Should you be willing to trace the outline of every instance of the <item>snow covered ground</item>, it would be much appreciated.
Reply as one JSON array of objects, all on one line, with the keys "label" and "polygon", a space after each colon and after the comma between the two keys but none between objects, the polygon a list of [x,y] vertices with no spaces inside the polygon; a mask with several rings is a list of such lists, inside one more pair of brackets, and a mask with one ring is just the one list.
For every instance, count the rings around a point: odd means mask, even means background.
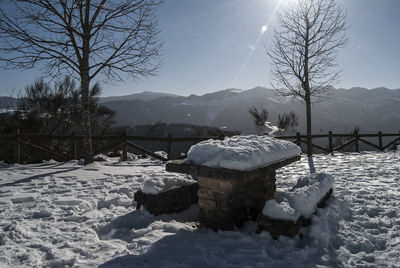
[{"label": "snow covered ground", "polygon": [[312,160],[304,156],[302,160],[281,169],[277,175],[277,191],[284,191],[292,188],[300,177],[310,173],[310,167],[317,172],[330,174],[335,177],[334,194],[327,204],[327,208],[317,211],[312,226],[302,230],[304,240],[283,237],[273,241],[268,233],[255,234],[256,225],[250,222],[239,230],[214,232],[196,227],[195,216],[198,208],[194,206],[185,213],[155,217],[144,211],[135,211],[134,192],[143,187],[146,180],[154,180],[168,176],[173,180],[182,175],[166,173],[162,163],[151,159],[141,159],[130,162],[120,162],[116,159],[110,159],[106,162],[98,162],[84,167],[73,161],[65,163],[50,162],[34,165],[0,165],[0,267],[36,267],[40,266],[59,267],[69,266],[84,267],[92,266],[167,267],[303,267],[326,266],[399,267],[400,257],[400,152],[378,153],[336,153],[332,155],[315,155]]}]

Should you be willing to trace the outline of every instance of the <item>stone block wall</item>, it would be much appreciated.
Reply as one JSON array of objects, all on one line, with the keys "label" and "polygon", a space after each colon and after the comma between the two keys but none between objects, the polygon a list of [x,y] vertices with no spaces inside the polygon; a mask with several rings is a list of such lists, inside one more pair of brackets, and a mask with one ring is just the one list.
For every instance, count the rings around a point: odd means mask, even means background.
[{"label": "stone block wall", "polygon": [[199,188],[198,193],[200,210],[199,219],[202,226],[214,229],[231,229],[242,224],[248,220],[255,220],[257,216],[262,210],[267,200],[273,199],[276,190],[275,181],[275,170],[271,168],[256,176],[252,176],[239,178],[235,177],[217,178],[212,178],[201,176],[198,179]]}]

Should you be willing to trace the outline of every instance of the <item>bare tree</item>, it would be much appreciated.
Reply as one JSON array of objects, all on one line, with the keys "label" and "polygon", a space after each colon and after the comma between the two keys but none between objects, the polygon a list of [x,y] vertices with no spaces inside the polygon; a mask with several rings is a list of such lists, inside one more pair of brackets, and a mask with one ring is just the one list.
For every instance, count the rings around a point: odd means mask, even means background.
[{"label": "bare tree", "polygon": [[85,164],[93,162],[90,122],[89,103],[89,90],[91,81],[97,76],[101,74],[104,80],[122,80],[123,74],[135,79],[155,75],[158,65],[154,58],[159,55],[161,43],[157,38],[158,31],[154,10],[160,4],[160,0],[122,0],[116,1],[106,0],[11,0],[0,2],[0,48],[3,53],[0,57],[0,62],[3,62],[3,68],[11,69],[15,68],[28,69],[41,65],[48,76],[57,77],[66,73],[79,78],[82,102],[82,124],[84,139]]},{"label": "bare tree", "polygon": [[298,126],[298,121],[299,117],[292,111],[290,111],[290,113],[279,114],[278,117],[277,126],[281,131],[280,135],[281,134],[283,135],[286,133],[294,132],[293,131],[296,126]]},{"label": "bare tree", "polygon": [[262,135],[264,133],[264,129],[266,128],[268,116],[269,113],[268,113],[267,109],[258,110],[254,105],[253,107],[248,110],[249,113],[252,117],[254,123],[256,127],[256,130],[258,135]]},{"label": "bare tree", "polygon": [[[82,134],[76,126],[82,125],[80,90],[78,84],[67,75],[62,79],[56,80],[53,84],[45,82],[43,78],[38,79],[33,83],[25,88],[23,95],[24,97],[19,100],[18,106],[18,110],[21,111],[25,118],[22,128],[26,132],[39,132],[45,134],[64,134],[68,131],[75,130],[78,134]],[[96,82],[91,88],[89,92],[89,108],[91,120],[91,129],[93,133],[99,133],[107,131],[113,123],[113,119],[115,112],[98,103],[98,98],[101,93],[101,86]]]},{"label": "bare tree", "polygon": [[284,9],[279,15],[278,26],[275,30],[272,42],[267,52],[272,61],[272,66],[271,75],[274,89],[280,94],[286,96],[296,96],[304,100],[306,106],[307,138],[307,154],[312,155],[311,134],[312,130],[311,125],[311,106],[312,98],[320,96],[327,92],[338,81],[339,73],[336,69],[335,59],[337,55],[337,49],[345,45],[347,41],[346,32],[346,14],[342,7],[337,4],[335,0],[299,0],[297,4]]}]

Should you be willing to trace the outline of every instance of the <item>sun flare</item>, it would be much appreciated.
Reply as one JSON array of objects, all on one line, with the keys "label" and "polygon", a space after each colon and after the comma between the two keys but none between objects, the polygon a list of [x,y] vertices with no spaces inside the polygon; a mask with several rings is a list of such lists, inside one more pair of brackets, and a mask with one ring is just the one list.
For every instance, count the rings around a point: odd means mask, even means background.
[{"label": "sun flare", "polygon": [[261,31],[261,34],[265,33],[267,31],[268,27],[267,25],[263,25],[261,28],[260,33]]}]

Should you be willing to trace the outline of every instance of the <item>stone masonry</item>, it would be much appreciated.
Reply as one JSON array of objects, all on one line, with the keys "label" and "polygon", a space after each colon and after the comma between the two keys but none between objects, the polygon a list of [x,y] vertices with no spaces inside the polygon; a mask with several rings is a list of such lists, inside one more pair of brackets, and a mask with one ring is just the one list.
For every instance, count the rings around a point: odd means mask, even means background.
[{"label": "stone masonry", "polygon": [[166,166],[166,171],[188,174],[198,177],[198,184],[199,188],[198,192],[200,212],[199,213],[199,219],[201,226],[211,228],[215,230],[220,229],[231,229],[241,225],[249,219],[255,220],[262,210],[266,201],[274,198],[276,188],[275,183],[275,170],[300,159],[300,155],[263,167],[254,170],[246,171],[235,170],[220,168],[214,168],[189,164],[182,160],[169,161]]},{"label": "stone masonry", "polygon": [[273,199],[276,190],[275,181],[275,170],[272,169],[258,177],[249,179],[243,178],[239,180],[227,178],[221,179],[202,177],[198,178],[199,189],[198,193],[200,210],[199,218],[202,226],[208,227],[214,229],[230,229],[236,226],[240,226],[249,219],[255,220],[257,216],[262,210],[266,200]]}]

